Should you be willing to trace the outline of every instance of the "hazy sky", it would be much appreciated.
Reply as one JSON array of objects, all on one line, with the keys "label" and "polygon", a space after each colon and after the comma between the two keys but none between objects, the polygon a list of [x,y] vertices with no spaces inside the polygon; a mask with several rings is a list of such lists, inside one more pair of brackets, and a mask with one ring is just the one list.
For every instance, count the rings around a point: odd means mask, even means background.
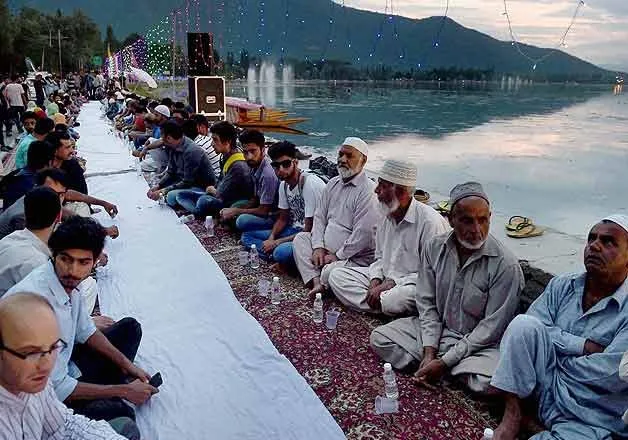
[{"label": "hazy sky", "polygon": [[[628,0],[585,0],[585,4],[566,40],[567,47],[563,50],[600,65],[619,67],[628,71]],[[556,47],[570,22],[578,4],[578,0],[507,0],[508,8],[516,37],[519,41],[545,47]],[[506,19],[503,14],[504,10],[504,0],[450,0],[448,15],[462,25],[479,30],[501,40],[510,40]],[[447,0],[392,0],[395,14],[416,18],[422,18],[435,15],[443,15]],[[380,12],[384,12],[387,0],[345,0],[346,5]]]}]

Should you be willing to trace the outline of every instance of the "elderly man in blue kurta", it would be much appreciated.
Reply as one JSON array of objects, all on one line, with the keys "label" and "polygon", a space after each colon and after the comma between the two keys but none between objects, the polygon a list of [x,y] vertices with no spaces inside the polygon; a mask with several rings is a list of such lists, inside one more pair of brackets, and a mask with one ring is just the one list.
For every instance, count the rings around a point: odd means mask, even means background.
[{"label": "elderly man in blue kurta", "polygon": [[628,439],[628,427],[621,421],[628,399],[628,384],[620,379],[619,368],[623,354],[628,348],[628,215],[614,215],[604,219],[590,230],[584,253],[585,273],[555,277],[525,315],[520,315],[511,322],[502,340],[500,348],[500,361],[491,382],[492,386],[503,393],[505,398],[505,412],[501,423],[495,432],[495,440],[511,440],[517,438],[523,419],[521,400],[529,398],[538,404],[538,418],[545,428],[531,438],[537,440],[610,440],[612,435]]}]

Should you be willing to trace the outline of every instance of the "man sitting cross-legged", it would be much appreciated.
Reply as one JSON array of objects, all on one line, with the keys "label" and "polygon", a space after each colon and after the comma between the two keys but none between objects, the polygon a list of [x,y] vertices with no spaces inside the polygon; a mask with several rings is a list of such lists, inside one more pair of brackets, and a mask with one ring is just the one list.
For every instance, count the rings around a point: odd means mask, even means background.
[{"label": "man sitting cross-legged", "polygon": [[122,399],[138,405],[144,403],[158,390],[148,384],[150,375],[132,363],[137,352],[141,337],[141,327],[134,318],[125,318],[109,327],[103,332],[97,330],[81,297],[81,284],[89,275],[104,247],[105,231],[94,219],[75,216],[63,222],[50,237],[49,246],[52,252],[52,260],[36,269],[6,293],[5,297],[20,292],[30,292],[46,297],[53,307],[61,329],[61,336],[68,346],[60,351],[52,377],[52,382],[58,397],[77,412],[91,418],[109,420],[119,417],[128,417],[134,419],[134,411]]},{"label": "man sitting cross-legged", "polygon": [[249,167],[246,162],[244,156],[237,146],[237,130],[234,125],[226,121],[222,121],[213,124],[210,129],[213,146],[216,153],[221,155],[221,175],[217,186],[208,186],[204,193],[190,192],[181,192],[177,197],[177,203],[200,219],[206,216],[217,216],[221,209],[237,205],[243,205],[251,198],[253,191],[253,185]]},{"label": "man sitting cross-legged", "polygon": [[272,228],[276,218],[272,215],[277,206],[279,180],[271,165],[271,161],[265,152],[265,138],[262,132],[254,130],[246,130],[238,137],[243,147],[246,163],[250,167],[254,190],[253,198],[240,207],[223,208],[220,212],[221,220],[227,222],[236,218],[236,228],[241,232]]},{"label": "man sitting cross-legged", "polygon": [[368,266],[373,262],[374,248],[374,229],[380,217],[374,192],[374,184],[367,176],[364,169],[367,160],[368,146],[362,139],[350,137],[345,140],[338,153],[338,170],[340,175],[330,180],[322,194],[320,203],[314,215],[312,232],[300,232],[293,241],[295,261],[305,285],[311,287],[310,297],[326,290],[328,278],[332,269],[338,266]]},{"label": "man sitting cross-legged", "polygon": [[182,128],[177,122],[168,121],[162,127],[161,132],[164,145],[168,151],[169,158],[166,173],[156,185],[148,191],[148,197],[157,201],[161,195],[165,195],[167,204],[173,207],[178,205],[178,195],[189,192],[203,194],[206,187],[217,184],[209,159],[203,150],[190,139],[184,135]]},{"label": "man sitting cross-legged", "polygon": [[55,366],[59,353],[65,349],[66,345],[59,330],[53,307],[44,297],[31,293],[18,293],[0,300],[0,405],[2,417],[0,423],[0,439],[65,440],[121,440],[125,438],[139,440],[139,432],[134,422],[127,418],[118,418],[112,422],[121,428],[118,432],[126,437],[119,436],[106,422],[91,420],[80,415],[76,415],[58,400],[49,378]]},{"label": "man sitting cross-legged", "polygon": [[50,259],[51,255],[48,245],[49,238],[61,217],[61,201],[59,195],[52,189],[48,187],[37,187],[26,194],[24,201],[24,210],[26,222],[26,228],[12,233],[0,240],[0,298],[8,290],[28,275],[31,271],[45,263]]},{"label": "man sitting cross-legged", "polygon": [[450,194],[451,215],[449,220],[454,231],[433,238],[427,245],[422,255],[417,281],[416,298],[418,316],[398,319],[373,331],[370,338],[371,346],[378,355],[398,369],[418,369],[415,375],[417,383],[436,382],[448,373],[460,380],[473,392],[486,392],[499,358],[498,347],[504,331],[519,307],[520,293],[524,285],[524,277],[517,258],[489,233],[491,211],[488,198],[479,183],[468,182],[453,188]]},{"label": "man sitting cross-legged", "polygon": [[628,401],[628,384],[620,378],[620,363],[624,352],[628,350],[628,215],[616,215],[605,218],[590,230],[584,252],[585,273],[559,276],[550,281],[545,291],[532,305],[525,315],[517,316],[508,326],[500,347],[500,361],[490,384],[505,398],[505,412],[501,423],[495,432],[495,440],[512,440],[517,438],[524,416],[524,401],[538,405],[537,417],[544,426],[532,438],[536,440],[605,440],[628,437],[628,426],[621,420]]},{"label": "man sitting cross-legged", "polygon": [[294,144],[285,141],[276,143],[269,148],[268,154],[272,160],[271,165],[281,183],[279,187],[279,216],[270,229],[253,230],[242,234],[241,241],[248,248],[255,244],[262,258],[271,259],[279,266],[275,267],[282,271],[288,270],[294,266],[292,240],[300,231],[311,232],[314,213],[319,203],[325,184],[318,176],[300,170],[297,158],[297,150]]},{"label": "man sitting cross-legged", "polygon": [[429,240],[449,230],[448,222],[432,208],[414,199],[417,174],[416,167],[406,161],[396,160],[387,160],[379,174],[378,184],[375,190],[384,216],[377,229],[375,260],[369,267],[340,267],[333,270],[329,277],[329,287],[343,304],[361,311],[397,315],[416,311],[416,287],[420,258]]}]

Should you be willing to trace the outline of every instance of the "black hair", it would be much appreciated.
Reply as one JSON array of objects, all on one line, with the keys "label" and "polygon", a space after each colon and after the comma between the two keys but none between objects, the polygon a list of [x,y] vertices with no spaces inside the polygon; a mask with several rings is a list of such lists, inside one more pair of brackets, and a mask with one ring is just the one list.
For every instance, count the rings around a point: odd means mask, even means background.
[{"label": "black hair", "polygon": [[48,167],[41,170],[37,173],[36,180],[37,185],[44,185],[47,178],[49,178],[57,182],[63,186],[67,189],[69,185],[68,177],[66,172],[60,169],[51,167]]},{"label": "black hair", "polygon": [[21,121],[23,122],[28,119],[35,119],[36,121],[39,119],[37,115],[32,111],[27,111],[22,114]]},{"label": "black hair", "polygon": [[183,136],[183,130],[181,126],[177,123],[169,120],[163,124],[161,128],[161,132],[164,137],[169,136],[177,140],[181,139]]},{"label": "black hair", "polygon": [[156,101],[152,101],[146,106],[150,109],[153,109],[159,105],[160,104]]},{"label": "black hair", "polygon": [[189,119],[182,122],[181,127],[184,135],[189,138],[193,140],[198,136],[198,131],[196,122],[192,120]]},{"label": "black hair", "polygon": [[40,170],[49,166],[55,155],[55,149],[50,143],[43,141],[33,141],[29,146],[27,154],[27,168],[34,171]]},{"label": "black hair", "polygon": [[67,132],[68,130],[68,126],[67,124],[59,123],[60,124],[56,124],[54,128],[54,132]]},{"label": "black hair", "polygon": [[28,230],[39,230],[47,228],[53,225],[58,218],[61,210],[61,203],[59,195],[55,191],[48,187],[44,186],[39,186],[26,193],[24,200],[25,225]]},{"label": "black hair", "polygon": [[46,135],[54,130],[55,124],[53,120],[49,118],[45,117],[44,118],[38,119],[35,125],[34,133],[40,135]]},{"label": "black hair", "polygon": [[210,132],[216,135],[220,138],[221,142],[226,142],[228,141],[231,145],[232,149],[236,147],[237,134],[237,130],[234,125],[227,121],[221,121],[214,124],[210,127]]},{"label": "black hair", "polygon": [[178,113],[182,115],[182,119],[187,120],[189,119],[189,113],[183,109],[176,109],[171,113]]},{"label": "black hair", "polygon": [[61,146],[61,140],[72,140],[67,130],[63,131],[54,131],[50,133],[46,136],[45,141],[50,143],[56,150]]},{"label": "black hair", "polygon": [[173,100],[170,98],[167,97],[162,99],[160,104],[163,105],[164,105],[170,108],[172,105],[173,107]]},{"label": "black hair", "polygon": [[297,158],[297,150],[296,146],[292,143],[287,141],[282,141],[274,144],[269,147],[268,152],[269,157],[273,160],[276,160],[283,156],[287,156],[293,159]]},{"label": "black hair", "polygon": [[95,220],[89,217],[73,216],[61,223],[51,236],[48,243],[54,258],[62,251],[73,249],[90,250],[95,261],[100,255],[104,247],[106,235],[105,229]]},{"label": "black hair", "polygon": [[205,116],[201,114],[195,114],[191,116],[191,119],[195,121],[197,125],[203,125],[208,128],[209,128],[209,122]]},{"label": "black hair", "polygon": [[251,143],[256,145],[263,149],[265,146],[265,138],[262,132],[255,130],[244,130],[239,137],[240,142],[242,145]]},{"label": "black hair", "polygon": [[140,106],[144,107],[148,107],[149,103],[149,100],[146,98],[141,98],[139,101]]},{"label": "black hair", "polygon": [[179,101],[174,103],[174,108],[180,110],[186,109],[184,108],[186,107],[185,103]]},{"label": "black hair", "polygon": [[147,113],[147,107],[140,104],[136,107],[135,112],[136,114],[140,113],[141,114]]}]

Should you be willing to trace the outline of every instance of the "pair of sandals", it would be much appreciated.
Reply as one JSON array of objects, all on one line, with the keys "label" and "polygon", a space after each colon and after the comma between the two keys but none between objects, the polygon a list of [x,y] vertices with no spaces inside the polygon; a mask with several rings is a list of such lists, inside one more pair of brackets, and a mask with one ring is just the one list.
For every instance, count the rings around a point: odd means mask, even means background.
[{"label": "pair of sandals", "polygon": [[512,216],[509,220],[505,227],[507,236],[518,239],[535,237],[543,235],[544,231],[545,230],[535,225],[531,219],[523,216]]}]

